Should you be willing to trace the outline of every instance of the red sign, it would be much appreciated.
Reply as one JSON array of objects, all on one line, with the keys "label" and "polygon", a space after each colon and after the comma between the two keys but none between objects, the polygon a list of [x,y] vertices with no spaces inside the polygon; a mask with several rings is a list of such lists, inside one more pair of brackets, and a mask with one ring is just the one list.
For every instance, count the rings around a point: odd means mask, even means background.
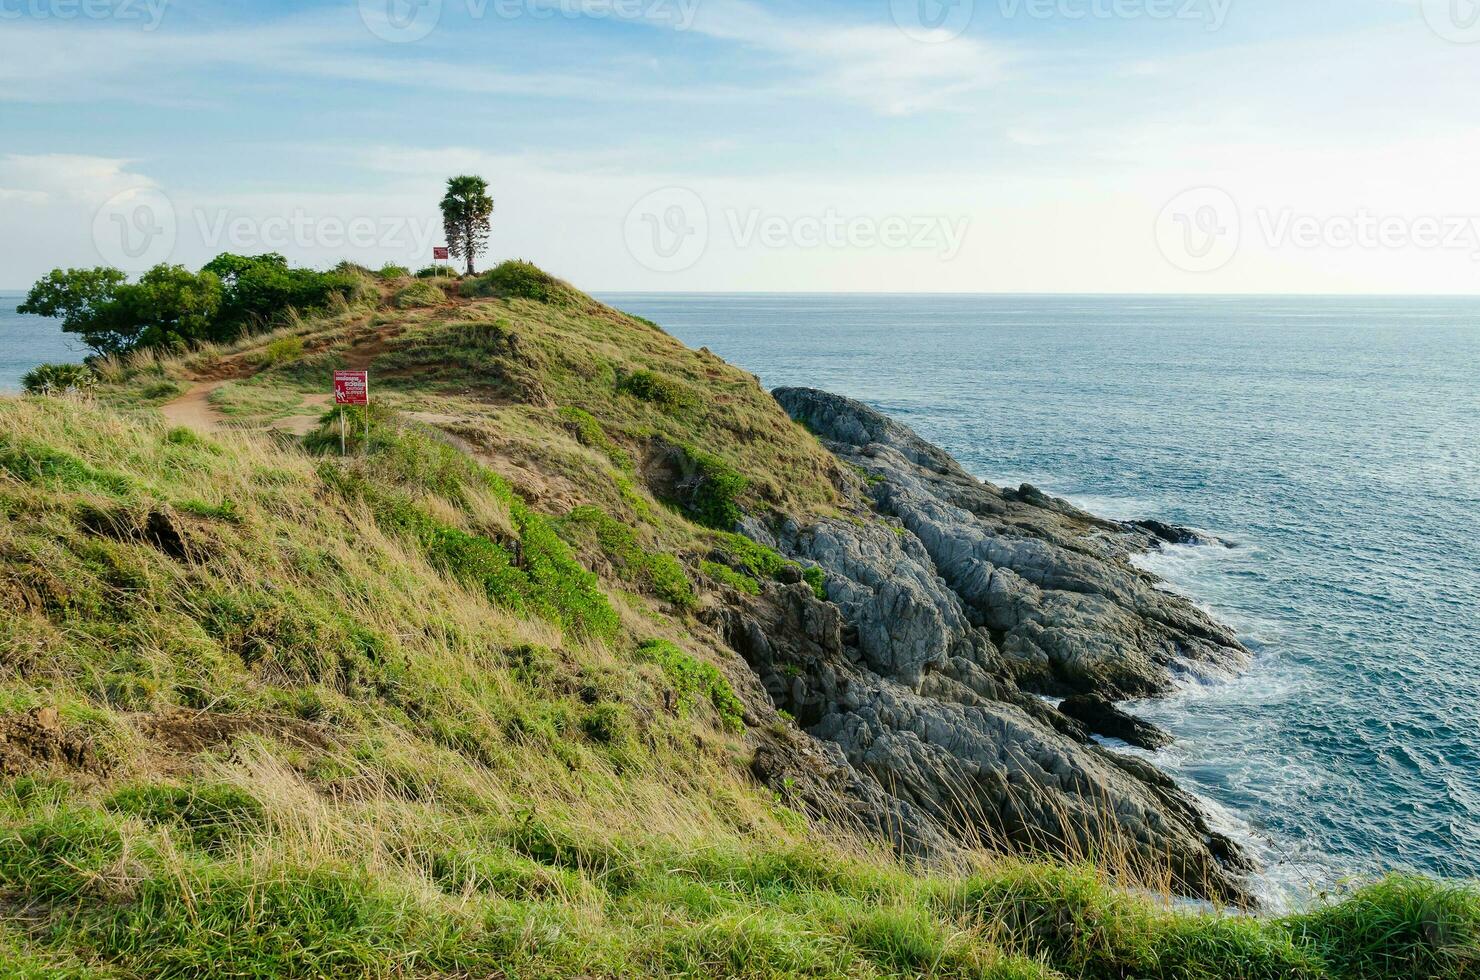
[{"label": "red sign", "polygon": [[450,251],[448,247],[434,247],[433,251],[434,255],[434,260],[448,260],[450,257]]},{"label": "red sign", "polygon": [[333,376],[335,400],[336,405],[368,405],[368,371],[335,371]]}]

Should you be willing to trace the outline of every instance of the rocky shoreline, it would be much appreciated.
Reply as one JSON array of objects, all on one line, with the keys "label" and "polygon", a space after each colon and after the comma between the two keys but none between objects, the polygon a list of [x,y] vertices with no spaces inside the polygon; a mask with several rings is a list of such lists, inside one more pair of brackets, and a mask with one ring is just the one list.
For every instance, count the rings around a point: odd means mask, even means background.
[{"label": "rocky shoreline", "polygon": [[907,427],[854,400],[810,389],[786,388],[772,394],[793,419],[810,429],[843,464],[839,484],[849,510],[807,523],[747,521],[741,529],[749,537],[826,574],[826,603],[801,582],[776,587],[753,601],[726,607],[716,625],[759,677],[774,704],[814,738],[817,756],[804,762],[780,750],[758,751],[755,770],[768,783],[798,787],[820,808],[825,797],[842,798],[847,818],[922,856],[950,853],[964,843],[1101,860],[1112,854],[1128,868],[1168,868],[1170,886],[1185,895],[1251,905],[1243,879],[1253,865],[1234,842],[1212,830],[1194,799],[1146,761],[1103,749],[1093,735],[1156,748],[1172,736],[1118,709],[1117,701],[1168,695],[1182,678],[1229,678],[1248,666],[1249,653],[1229,630],[1131,564],[1131,556],[1163,545],[1205,541],[1194,532],[1153,521],[1121,522],[1102,519],[1028,486],[1008,490],[977,479]]}]

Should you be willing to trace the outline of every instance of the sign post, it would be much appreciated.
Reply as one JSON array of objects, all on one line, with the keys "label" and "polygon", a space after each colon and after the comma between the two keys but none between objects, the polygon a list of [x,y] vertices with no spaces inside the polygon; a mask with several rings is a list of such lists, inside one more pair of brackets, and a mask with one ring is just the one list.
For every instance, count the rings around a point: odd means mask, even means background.
[{"label": "sign post", "polygon": [[433,247],[434,257],[434,261],[441,261],[445,262],[450,260],[450,250],[448,246]]},{"label": "sign post", "polygon": [[346,425],[344,405],[365,405],[366,422],[365,447],[368,454],[370,429],[368,386],[368,371],[335,371],[333,377],[335,401],[340,410],[341,432],[341,455],[346,455]]}]

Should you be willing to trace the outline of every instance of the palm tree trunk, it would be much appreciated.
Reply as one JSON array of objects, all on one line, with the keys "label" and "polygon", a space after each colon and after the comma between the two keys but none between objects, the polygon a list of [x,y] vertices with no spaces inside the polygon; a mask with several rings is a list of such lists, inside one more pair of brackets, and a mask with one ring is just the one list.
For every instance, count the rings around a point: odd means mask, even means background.
[{"label": "palm tree trunk", "polygon": [[466,244],[466,270],[468,277],[475,275],[474,263],[473,234],[473,221],[470,219],[465,222],[464,235],[464,240]]}]

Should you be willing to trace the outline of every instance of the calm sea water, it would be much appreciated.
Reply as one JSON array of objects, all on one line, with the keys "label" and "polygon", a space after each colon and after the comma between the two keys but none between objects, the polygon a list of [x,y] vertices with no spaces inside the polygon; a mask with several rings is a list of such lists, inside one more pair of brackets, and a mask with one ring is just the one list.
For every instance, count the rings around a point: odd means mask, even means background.
[{"label": "calm sea water", "polygon": [[19,391],[21,377],[38,363],[80,362],[88,351],[75,336],[61,333],[58,321],[17,313],[16,308],[24,298],[24,293],[0,291],[0,392]]},{"label": "calm sea water", "polygon": [[1025,480],[1111,516],[1161,518],[1213,531],[1238,547],[1173,549],[1146,564],[1241,632],[1259,659],[1244,679],[1135,707],[1179,736],[1156,760],[1256,848],[1269,868],[1266,884],[1286,894],[1344,875],[1404,866],[1449,876],[1480,877],[1480,299],[738,296],[626,295],[605,297],[617,306],[657,321],[691,346],[706,346],[773,385],[810,385],[857,397],[911,425],[980,476],[1011,486]]}]

